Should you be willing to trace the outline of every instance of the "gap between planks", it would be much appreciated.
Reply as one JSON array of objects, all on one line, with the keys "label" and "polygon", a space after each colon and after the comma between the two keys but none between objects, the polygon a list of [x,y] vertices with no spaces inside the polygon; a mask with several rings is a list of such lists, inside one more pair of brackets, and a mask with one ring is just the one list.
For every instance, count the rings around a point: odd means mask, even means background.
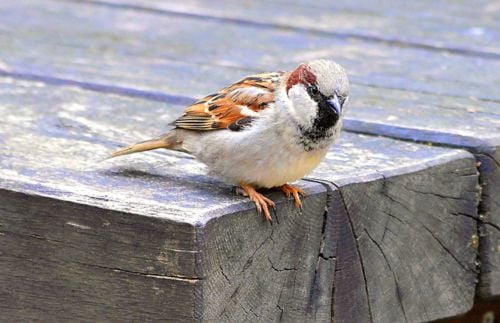
[{"label": "gap between planks", "polygon": [[231,24],[256,27],[264,29],[277,29],[286,30],[299,33],[306,33],[335,38],[340,39],[355,39],[367,42],[387,44],[393,46],[420,49],[435,52],[444,52],[466,56],[476,57],[495,60],[500,60],[500,54],[487,51],[482,51],[465,48],[456,48],[416,42],[407,41],[390,38],[386,38],[360,33],[338,32],[328,31],[312,28],[298,27],[279,23],[261,22],[248,19],[232,18],[201,13],[194,13],[148,7],[141,5],[135,5],[123,3],[114,3],[96,0],[63,0],[79,4],[83,3],[87,4],[106,7],[121,10],[135,10],[158,15],[183,17],[190,19],[199,19],[215,21]]}]

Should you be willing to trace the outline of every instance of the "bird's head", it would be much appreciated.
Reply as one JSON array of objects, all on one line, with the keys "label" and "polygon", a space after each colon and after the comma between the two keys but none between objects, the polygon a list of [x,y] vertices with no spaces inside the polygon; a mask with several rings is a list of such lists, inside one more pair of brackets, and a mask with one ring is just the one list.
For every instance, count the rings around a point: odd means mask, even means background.
[{"label": "bird's head", "polygon": [[291,103],[288,106],[289,112],[298,125],[305,131],[313,131],[318,134],[325,133],[336,126],[343,115],[344,110],[349,94],[349,81],[345,70],[338,64],[329,60],[315,60],[300,65],[287,76],[285,87],[286,94]]}]

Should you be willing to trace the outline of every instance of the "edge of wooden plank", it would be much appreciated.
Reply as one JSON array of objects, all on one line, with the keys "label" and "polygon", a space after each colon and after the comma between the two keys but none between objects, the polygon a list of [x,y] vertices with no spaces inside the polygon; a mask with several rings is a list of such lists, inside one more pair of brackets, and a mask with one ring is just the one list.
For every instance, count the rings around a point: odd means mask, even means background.
[{"label": "edge of wooden plank", "polygon": [[493,147],[500,146],[500,135],[492,134],[491,138],[486,138],[482,139],[464,135],[454,134],[426,129],[419,129],[382,123],[357,120],[346,117],[344,124],[344,129],[349,132],[369,134],[370,135],[377,135],[395,139],[409,140],[414,142],[418,142],[435,144],[440,146],[471,150],[473,153],[480,152],[484,150],[488,151]]}]

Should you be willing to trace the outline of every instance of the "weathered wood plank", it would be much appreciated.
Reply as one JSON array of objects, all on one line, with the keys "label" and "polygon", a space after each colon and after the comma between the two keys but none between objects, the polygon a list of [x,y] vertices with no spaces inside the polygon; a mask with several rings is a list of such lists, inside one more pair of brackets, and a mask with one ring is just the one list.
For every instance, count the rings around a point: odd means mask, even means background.
[{"label": "weathered wood plank", "polygon": [[[69,28],[67,37],[76,43],[69,45],[57,40],[48,39],[39,50],[47,56],[41,60],[45,70],[24,60],[22,46],[3,62],[6,68],[23,71],[31,71],[57,76],[101,83],[110,83],[149,91],[189,96],[199,96],[212,91],[250,72],[203,65],[199,66],[165,60],[168,51],[172,52],[171,59],[185,59],[186,50],[182,44],[172,47],[158,39],[163,36],[170,38],[170,34],[147,35],[157,41],[153,42],[141,39],[148,26],[163,24],[164,28],[155,28],[159,30],[176,30],[169,18],[146,13],[89,6],[83,6],[89,13],[71,17],[76,28]],[[460,77],[460,83],[454,84],[453,89],[460,93],[461,97],[402,91],[392,89],[354,85],[352,99],[355,108],[351,109],[349,118],[362,121],[373,119],[390,123],[396,118],[406,123],[405,128],[432,129],[434,134],[427,141],[437,141],[434,137],[456,131],[462,131],[457,136],[463,137],[480,135],[491,138],[498,128],[495,118],[499,110],[497,101],[486,101],[476,98],[463,97],[471,87],[461,80],[463,75],[471,75],[481,86],[481,96],[487,95],[498,99],[498,74],[494,72],[499,63],[491,61],[488,66],[477,60],[475,69],[483,71],[480,75],[466,68],[473,60],[456,57],[457,63],[452,68],[461,69],[453,73],[442,73],[441,67],[446,70],[447,55],[434,59],[437,77]],[[41,33],[51,34],[69,23],[60,13],[41,8],[38,18],[29,23]],[[135,66],[145,72],[142,77],[134,70],[123,68],[131,62],[129,56],[116,52],[106,53],[109,57],[109,63],[103,62],[102,50],[82,52],[80,47],[91,46],[101,48],[112,42],[118,48],[124,48],[138,56],[134,61]],[[375,77],[374,70],[386,71],[388,66],[379,66],[379,60],[361,68],[354,64],[346,65],[354,74],[371,73],[364,79],[372,82]],[[418,67],[419,71],[424,68],[416,62],[404,65],[398,58],[391,63],[412,77],[424,77],[405,69]],[[218,42],[209,42],[194,52],[203,54],[205,62],[220,63],[205,55],[204,50],[217,51]],[[140,30],[130,32],[131,27],[121,23],[126,15],[135,15],[141,24]],[[15,6],[3,12],[10,13],[9,17],[16,17],[16,11],[25,11]],[[485,78],[484,69],[493,71],[494,79]],[[271,68],[288,67],[292,63],[275,63]],[[247,65],[257,70],[261,64],[254,60]],[[362,122],[350,127],[347,122],[348,129],[360,130]],[[247,59],[247,55],[238,55],[229,59]],[[437,113],[442,116],[443,121],[431,117]],[[193,39],[185,34],[178,39]],[[190,35],[198,37],[195,28]],[[418,56],[416,52],[408,51],[409,55]],[[357,47],[369,52],[365,47],[356,44]],[[414,110],[411,118],[404,116]],[[242,25],[237,31],[248,30]],[[430,83],[418,79],[415,83]],[[47,21],[53,21],[54,25],[47,25]],[[225,46],[231,46],[230,42],[223,42]],[[376,50],[387,51],[383,46]],[[272,51],[277,46],[268,46]],[[85,72],[80,66],[85,63]],[[495,114],[490,117],[482,113]],[[341,50],[335,56],[342,56]],[[72,57],[78,57],[79,64]],[[415,118],[421,114],[425,115],[421,118]],[[383,87],[389,84],[379,83]],[[408,132],[404,128],[399,132]],[[125,37],[119,38],[126,31]],[[15,62],[22,59],[22,64]],[[180,18],[179,22],[188,20]],[[56,47],[62,47],[65,52]],[[221,49],[217,54],[223,54]],[[31,46],[32,42],[25,41]]]},{"label": "weathered wood plank", "polygon": [[345,128],[352,131],[381,134],[388,136],[417,141],[439,143],[450,146],[465,147],[471,150],[474,149],[481,150],[481,147],[495,146],[500,143],[500,102],[494,101],[485,101],[474,98],[461,98],[397,90],[385,91],[381,93],[379,89],[364,87],[354,87],[354,101],[349,112],[349,119],[346,123]]},{"label": "weathered wood plank", "polygon": [[[346,133],[314,176],[333,181],[339,187],[308,181],[299,182],[309,193],[302,214],[276,191],[271,196],[278,204],[276,225],[270,226],[257,217],[252,204],[243,198],[234,196],[229,187],[204,175],[204,167],[192,159],[174,152],[159,152],[96,163],[116,146],[158,134],[183,106],[84,91],[77,88],[50,86],[40,83],[0,78],[0,113],[7,117],[0,120],[0,140],[4,149],[0,153],[0,196],[5,202],[0,210],[0,260],[11,264],[2,268],[5,282],[0,289],[2,312],[5,317],[48,318],[87,320],[99,318],[143,320],[168,317],[179,320],[225,321],[258,320],[329,321],[332,309],[339,321],[346,305],[348,290],[357,295],[367,289],[380,296],[380,303],[365,297],[352,304],[356,313],[369,306],[374,318],[380,317],[378,310],[395,301],[394,290],[382,290],[377,275],[383,261],[377,248],[355,247],[356,235],[365,229],[378,240],[387,209],[414,226],[402,227],[414,240],[384,240],[379,243],[394,258],[406,250],[410,256],[426,249],[427,255],[416,273],[407,276],[397,273],[404,303],[414,296],[413,284],[431,284],[433,279],[444,280],[429,292],[439,300],[432,304],[419,302],[407,311],[409,319],[421,317],[411,311],[426,305],[429,318],[447,317],[462,313],[472,304],[475,281],[473,252],[465,244],[475,230],[475,221],[466,216],[448,217],[448,212],[461,211],[474,217],[474,201],[468,201],[477,184],[477,176],[465,172],[475,171],[474,159],[466,152]],[[452,234],[443,244],[461,261],[453,263],[441,245],[434,241],[416,248],[430,233],[416,234],[424,228],[403,209],[386,201],[381,206],[372,201],[369,208],[357,210],[355,200],[370,202],[366,192],[383,196],[385,186],[392,192],[392,185],[423,185],[417,190],[428,190],[433,178],[442,181],[444,175],[447,180],[443,194],[465,194],[456,199],[434,198],[427,206],[438,208],[433,212],[420,202],[422,193],[408,193],[402,197],[415,214],[423,213],[418,219],[430,227],[436,218],[450,222],[431,227],[437,238]],[[411,268],[417,259],[406,256],[397,265],[390,259],[394,271]],[[343,210],[347,210],[356,225],[352,234]],[[367,272],[367,288],[359,278],[360,268]],[[328,213],[324,213],[327,195],[324,185],[329,189]],[[54,281],[54,273],[62,272],[61,281]],[[344,196],[344,200],[335,200],[338,189]],[[81,302],[85,302],[84,313],[77,313]],[[63,298],[72,300],[64,303],[54,301]],[[353,251],[366,263],[360,264]],[[130,288],[131,298],[123,292]],[[381,173],[386,177],[382,186]]]},{"label": "weathered wood plank", "polygon": [[[158,14],[154,12],[142,12],[125,8],[120,10],[104,6],[58,2],[46,2],[43,6],[38,2],[26,0],[21,2],[3,4],[1,26],[3,31],[0,43],[5,49],[0,57],[5,69],[21,72],[28,72],[99,83],[104,81],[118,85],[151,83],[156,92],[164,85],[155,78],[162,74],[168,80],[176,75],[165,76],[165,66],[169,60],[188,62],[198,65],[198,69],[205,69],[207,64],[264,70],[289,68],[305,60],[322,57],[331,57],[348,68],[352,80],[357,83],[382,87],[405,89],[466,97],[472,96],[487,99],[498,99],[498,88],[494,85],[500,81],[497,71],[500,64],[497,60],[387,45],[350,39],[339,39],[326,36],[286,30],[272,29],[249,25],[229,24],[216,20],[203,20],[182,16]],[[19,20],[28,9],[34,14],[20,25]],[[132,63],[137,68],[122,69]],[[221,69],[214,74],[222,74]],[[207,79],[216,79],[215,75]]]},{"label": "weathered wood plank", "polygon": [[492,149],[482,151],[476,155],[481,164],[479,169],[481,173],[480,180],[483,192],[479,210],[482,224],[480,232],[481,272],[479,286],[479,294],[484,297],[497,297],[500,293],[500,143]]},{"label": "weathered wood plank", "polygon": [[198,0],[183,1],[182,3],[147,0],[136,1],[130,0],[107,0],[95,1],[91,0],[87,2],[133,8],[135,10],[157,10],[166,13],[178,13],[190,16],[197,16],[201,19],[218,18],[229,23],[262,25],[271,28],[285,28],[307,32],[316,32],[334,37],[349,37],[378,42],[387,42],[394,45],[419,47],[431,50],[447,50],[472,55],[500,57],[499,38],[500,22],[500,7],[492,1],[475,1],[473,8],[468,1],[422,1],[409,3],[384,0],[373,2],[341,0],[329,3],[325,2],[295,1],[244,1],[234,2],[226,0],[217,0],[210,3]]},{"label": "weathered wood plank", "polygon": [[[0,233],[0,261],[6,264],[1,267],[0,306],[3,320],[18,318],[94,320],[151,320],[166,318],[176,321],[195,321],[218,313],[209,310],[210,306],[223,306],[221,302],[211,305],[207,299],[217,292],[222,292],[225,282],[220,270],[221,266],[229,273],[246,269],[251,276],[255,265],[265,279],[273,278],[275,284],[281,284],[290,275],[298,275],[305,280],[314,274],[315,259],[310,251],[319,249],[326,194],[322,185],[302,181],[310,196],[304,200],[304,211],[300,212],[280,194],[273,192],[272,197],[277,203],[280,226],[270,226],[256,215],[254,206],[245,198],[235,196],[230,187],[205,175],[205,167],[192,159],[178,153],[155,153],[98,163],[117,146],[160,131],[183,107],[178,105],[167,111],[164,104],[87,92],[70,88],[45,86],[38,83],[1,79],[0,111],[5,117],[0,122],[0,138],[3,148],[0,154]],[[275,309],[279,299],[293,308],[303,308],[310,300],[303,284],[297,283],[295,288],[304,295],[295,297],[293,287],[282,297],[278,289],[266,291],[269,302],[251,309],[257,311]],[[281,255],[254,253],[256,247],[272,234],[277,240],[266,240],[263,250],[274,249],[284,254],[301,250],[303,256],[294,258],[300,262],[295,271],[277,276],[267,257],[280,266]],[[311,305],[324,317],[329,317],[330,308],[329,297],[318,295]],[[239,266],[238,258],[245,260],[255,257],[253,264]],[[221,260],[229,253],[239,255],[227,264]],[[252,285],[245,285],[241,292],[250,293]],[[238,301],[235,312],[244,315]]]},{"label": "weathered wood plank", "polygon": [[[336,147],[327,155],[327,159],[311,176],[321,180],[333,182],[330,193],[327,230],[333,234],[325,241],[331,246],[330,256],[336,259],[334,281],[333,310],[335,322],[370,321],[383,322],[416,321],[428,321],[467,312],[472,305],[477,277],[476,261],[477,249],[477,229],[476,225],[478,196],[477,175],[474,158],[465,152],[458,161],[455,156],[442,156],[440,161],[422,155],[426,150],[415,150],[412,144],[392,146],[393,142],[374,137],[357,142],[356,149],[348,150]],[[391,164],[396,168],[375,166],[375,172],[368,172],[371,163]],[[379,160],[372,155],[366,160],[366,151],[384,151]],[[407,165],[401,169],[392,162],[406,158]],[[350,171],[361,177],[342,178],[339,174]],[[384,161],[385,156],[392,156],[393,161]],[[345,153],[352,162],[345,163]],[[451,162],[443,164],[449,157]]]},{"label": "weathered wood plank", "polygon": [[[382,135],[394,138],[424,142],[434,144],[464,148],[475,154],[481,179],[482,195],[479,211],[481,215],[480,244],[481,271],[479,295],[483,297],[494,297],[500,295],[500,209],[499,204],[500,184],[500,104],[496,101],[469,100],[460,98],[453,98],[421,93],[417,95],[402,91],[395,90],[386,93],[379,98],[360,95],[360,99],[350,111],[350,117],[345,123],[345,129],[357,132]],[[434,106],[429,106],[427,102],[433,102]],[[375,89],[365,89],[374,93]]]},{"label": "weathered wood plank", "polygon": [[[498,87],[489,88],[499,82],[497,70],[500,66],[499,61],[479,59],[403,48],[397,49],[367,44],[352,44],[345,40],[333,40],[324,35],[307,36],[307,42],[300,35],[300,31],[287,32],[272,30],[271,26],[248,26],[236,23],[228,26],[227,21],[210,21],[214,25],[218,24],[243,37],[252,30],[257,35],[260,27],[275,35],[272,46],[267,36],[255,41],[232,46],[219,35],[204,35],[203,39],[212,39],[213,46],[205,45],[186,56],[182,51],[182,59],[197,63],[207,59],[214,64],[218,63],[214,57],[224,57],[224,64],[240,67],[247,66],[261,66],[271,68],[273,62],[282,60],[281,56],[270,57],[264,53],[272,52],[291,53],[292,58],[287,57],[284,66],[291,66],[296,54],[303,57],[314,57],[315,53],[327,54],[335,52],[336,58],[349,66],[355,81],[352,97],[358,99],[346,123],[346,129],[355,131],[461,147],[477,153],[499,149],[499,94]],[[484,272],[480,290],[482,296],[488,297],[497,295],[500,282],[496,277],[500,276],[500,255],[497,248],[500,243],[496,227],[500,226],[500,212],[494,201],[485,196],[481,208],[489,224],[483,226],[481,239],[487,246],[481,249]],[[486,194],[500,186],[495,168],[481,167]],[[161,17],[177,18],[169,12],[138,12],[133,8],[122,7],[120,11],[140,16],[145,15],[154,16],[166,29],[171,30]],[[183,39],[193,39],[198,33],[190,33],[189,28],[181,28],[180,34],[184,34]],[[190,26],[196,25],[201,26],[206,23],[183,17],[179,21],[191,21]],[[301,43],[308,44],[312,54],[305,54]],[[335,50],[323,50],[323,43],[334,45]],[[233,74],[219,82],[221,86],[234,78]],[[117,23],[106,28],[113,30],[123,28]],[[181,55],[171,52],[170,57],[180,59]],[[181,89],[173,93],[186,93],[184,87],[176,87]],[[490,68],[496,76],[488,76]],[[317,39],[311,45],[308,38]],[[373,84],[377,86],[361,86],[361,84]],[[254,55],[249,55],[253,50],[258,50]],[[181,41],[181,48],[188,46]],[[463,75],[468,75],[467,80],[463,81]],[[200,54],[211,48],[208,54]],[[238,54],[229,57],[228,52]],[[197,85],[192,83],[195,93]],[[364,56],[359,55],[361,47]],[[387,90],[387,86],[397,88]],[[207,85],[204,81],[200,88]],[[377,54],[368,59],[373,53]]]},{"label": "weathered wood plank", "polygon": [[[110,83],[149,91],[187,96],[199,96],[212,91],[252,71],[238,71],[218,66],[196,65],[169,61],[166,56],[175,59],[190,60],[194,55],[203,56],[203,62],[220,64],[222,59],[213,60],[214,56],[227,58],[222,63],[242,65],[244,59],[254,69],[267,65],[271,68],[288,67],[293,63],[272,63],[274,58],[266,54],[262,55],[266,61],[255,59],[258,53],[244,48],[253,44],[249,42],[237,45],[222,39],[224,35],[218,35],[220,41],[208,41],[195,50],[189,40],[205,37],[198,30],[213,30],[218,22],[199,22],[180,17],[165,17],[151,13],[137,13],[133,10],[114,10],[104,7],[81,5],[77,15],[74,10],[65,15],[73,6],[63,6],[59,4],[58,11],[43,6],[23,30],[23,25],[16,27],[16,33],[20,33],[25,40],[12,44],[16,38],[9,37],[4,47],[11,48],[11,56],[3,58],[6,69],[26,71],[100,83]],[[346,122],[346,128],[358,131],[370,131],[365,121],[393,124],[392,131],[399,130],[398,137],[406,134],[406,138],[463,146],[462,141],[493,138],[498,129],[498,101],[484,101],[481,97],[499,98],[497,66],[499,62],[435,54],[418,57],[419,52],[407,50],[408,59],[417,59],[408,64],[404,64],[405,54],[386,59],[392,49],[385,47],[373,47],[382,57],[375,60],[363,59],[350,54],[346,56],[356,61],[346,65],[354,76],[366,74],[363,80],[376,83],[384,88],[354,85],[352,98],[353,106],[348,117],[356,122]],[[420,62],[430,64],[428,71],[434,73],[437,78],[456,79],[450,88],[461,97],[386,89],[390,82],[378,82],[376,74],[385,76],[395,69],[409,77],[408,84],[428,84],[433,83],[419,72],[427,70]],[[294,53],[304,50],[298,41],[292,48],[286,35],[277,30],[265,33],[275,35],[273,45],[268,43],[270,36],[255,42],[269,50],[260,50],[265,53],[279,50],[282,45],[291,47],[282,53]],[[27,7],[37,5],[27,2],[25,7],[18,4],[7,6],[4,29],[8,30]],[[23,46],[32,45],[33,29],[39,30],[40,35],[33,35],[46,40],[33,54],[44,54],[39,66],[33,57],[24,57],[31,51],[23,50]],[[335,55],[342,61],[344,47],[347,53],[354,49],[370,56],[370,47],[357,43],[353,45],[344,42],[338,44],[340,49]],[[468,75],[468,82],[477,82],[479,91],[477,97],[469,98],[471,86],[463,82],[463,75]],[[246,34],[250,32],[251,27],[242,26],[226,27],[228,32]],[[134,70],[123,68],[131,62],[130,54],[136,55],[133,62],[138,69],[144,71],[143,77]],[[64,30],[67,34],[64,41],[48,37],[58,30]],[[117,48],[126,48],[128,55],[115,51],[102,52],[111,43]],[[310,44],[312,52],[321,47],[329,46],[330,41],[324,38],[325,44]],[[131,14],[138,25],[134,27],[123,22]],[[176,46],[169,46],[163,39],[176,40]],[[383,126],[372,132],[385,134]],[[444,73],[448,65],[455,70]],[[86,46],[97,49],[81,51]],[[437,114],[441,116],[442,121],[432,117]],[[430,91],[439,93],[438,89],[433,87]],[[296,33],[289,37],[303,37]],[[420,131],[411,131],[406,128],[416,129]],[[277,54],[277,59],[284,58]],[[440,79],[440,84],[447,83]],[[192,27],[175,27],[179,25]]]},{"label": "weathered wood plank", "polygon": [[206,238],[204,243],[206,270],[209,274],[204,289],[204,321],[209,322],[221,321],[226,322],[258,321],[265,322],[281,320],[295,322],[314,321],[325,322],[330,320],[332,275],[325,275],[318,276],[316,271],[322,234],[323,218],[326,195],[315,196],[304,207],[305,213],[298,212],[292,204],[279,207],[276,224],[264,230],[249,221],[255,211],[244,213],[210,222],[203,233]]},{"label": "weathered wood plank", "polygon": [[[55,199],[2,190],[0,196],[0,315],[1,321],[92,321],[96,320],[115,321],[145,320],[149,322],[165,316],[180,321],[194,321],[199,315],[199,304],[196,300],[201,298],[201,275],[194,272],[198,251],[194,245],[194,228],[180,223],[168,224],[163,220],[137,216],[133,217],[126,213],[102,209]],[[4,186],[3,177],[0,182]]]},{"label": "weathered wood plank", "polygon": [[[145,30],[155,32],[152,27],[148,29],[152,24],[148,25],[147,20],[153,16],[145,14],[146,18],[142,20],[145,26],[143,30],[139,30],[134,37],[127,38],[123,43],[119,40],[118,35],[123,34],[123,31],[132,28],[141,28],[143,27],[132,26],[120,27],[113,32],[111,36],[103,36],[104,41],[100,40],[100,38],[95,36],[96,34],[102,36],[102,32],[98,30],[82,30],[80,38],[68,31],[67,39],[71,39],[72,43],[68,44],[63,42],[59,43],[60,39],[56,39],[56,42],[42,45],[41,52],[48,56],[50,61],[49,62],[45,61],[45,58],[41,60],[39,55],[30,56],[33,52],[24,49],[22,42],[12,43],[15,38],[7,39],[3,48],[14,48],[14,53],[17,55],[9,55],[9,57],[2,57],[2,59],[7,61],[6,68],[14,68],[17,70],[22,65],[34,70],[36,72],[46,73],[67,78],[86,80],[91,80],[95,82],[114,83],[123,78],[124,79],[120,84],[126,86],[132,86],[135,88],[140,88],[152,90],[155,90],[164,86],[167,87],[174,88],[175,92],[173,93],[181,94],[186,93],[186,88],[182,85],[188,83],[183,79],[170,76],[170,79],[166,79],[164,75],[154,76],[156,75],[167,72],[167,70],[161,67],[165,62],[162,58],[161,52],[163,49],[159,44],[162,37],[167,37],[166,33],[159,35],[153,35],[146,39],[149,43],[153,43],[155,48],[148,53],[139,47],[147,48],[144,41],[141,41],[139,34]],[[391,55],[389,59],[376,57],[377,59],[384,60],[384,65],[375,67],[378,71],[362,79],[362,72],[367,70],[370,71],[374,67],[369,67],[365,64],[360,64],[360,67],[357,67],[356,63],[360,63],[361,56],[357,50],[358,55],[353,55],[354,60],[349,61],[349,65],[353,65],[356,67],[354,75],[354,79],[359,83],[361,82],[374,80],[377,84],[381,85],[386,83],[390,86],[398,86],[397,82],[406,85],[403,87],[411,87],[416,90],[432,91],[443,92],[444,87],[435,87],[428,80],[422,81],[417,78],[421,76],[425,78],[426,74],[422,75],[418,74],[419,70],[406,70],[407,66],[411,66],[402,59],[404,68],[400,67],[396,67],[396,72],[403,74],[407,72],[410,76],[397,76],[396,79],[392,71],[390,76],[388,79],[382,72],[384,72],[396,62],[399,64],[399,61],[394,57],[397,57],[395,50],[389,51]],[[475,69],[486,67],[487,73],[494,71],[497,65],[496,63],[483,63],[487,60],[476,60],[468,59],[464,65],[461,65],[462,61],[462,57],[454,56],[447,62],[454,66],[451,75],[452,78],[457,75],[473,75],[474,80],[472,80],[475,85],[471,87],[467,83],[465,87],[455,80],[450,82],[446,88],[446,93],[457,95],[461,95],[464,93],[468,95],[476,95],[481,97],[484,99],[493,99],[498,98],[498,89],[492,86],[498,81],[493,77],[484,77],[482,80],[479,76],[476,78],[473,73]],[[429,131],[420,131],[415,134],[411,129],[417,129],[423,126],[427,127],[428,120],[424,119],[425,122],[421,124],[415,123],[411,125],[404,125],[401,127],[391,122],[392,126],[392,132],[395,129],[399,131],[398,136],[403,136],[401,133],[405,134],[413,139],[429,141],[428,137],[422,136],[419,134],[431,134],[431,138],[433,142],[444,143],[434,138],[446,138],[446,141],[453,137],[462,140],[463,136],[464,138],[471,141],[474,136],[469,133],[464,136],[463,133],[453,134],[450,136],[448,132],[449,129],[436,129],[431,127]],[[105,51],[107,44],[116,44],[117,48],[128,48],[131,50],[127,54],[137,55],[137,57],[141,58],[139,63],[145,64],[140,66],[146,71],[142,77],[135,72],[137,71],[130,71],[122,72],[123,68],[130,60],[130,56],[120,53],[116,53]],[[214,77],[213,75],[228,73],[233,73],[239,75],[240,72],[235,72],[228,69],[207,67],[202,65],[201,70],[207,75],[204,80],[209,79],[223,84],[230,80],[233,80],[237,77],[230,76]],[[433,55],[425,56],[425,59],[419,58],[416,65],[420,68],[432,70],[437,67],[442,67],[436,62],[446,59],[447,55],[437,56]],[[89,52],[93,54],[85,57],[79,68],[73,67],[78,65],[76,60],[71,63],[75,64],[70,68],[68,68],[68,58],[82,53],[82,49],[77,47],[80,43],[86,46],[85,44],[92,45],[92,40],[94,40],[94,46],[91,51],[85,51],[83,55],[87,55]],[[212,59],[218,55],[227,59],[221,63],[242,66],[244,65],[232,59],[227,60],[228,56],[222,56],[217,52],[211,56],[202,51],[198,56],[190,57],[191,61],[195,63],[201,62],[202,55]],[[458,98],[464,102],[463,105],[466,106],[470,104],[474,105],[481,104],[478,110],[487,109],[489,113],[496,110],[497,106],[494,101],[487,104],[490,108],[482,106],[484,101],[474,99]],[[268,68],[275,68],[277,63],[270,60],[268,55],[268,61],[257,60],[258,64],[255,64],[250,60],[243,62],[255,69],[261,66]],[[340,44],[335,47],[340,56],[346,56],[349,50],[353,50],[354,44],[350,47],[347,43]],[[48,21],[54,21],[54,17],[57,17],[59,13],[53,13],[52,19],[45,19],[38,18],[39,20],[34,19],[35,22],[40,23],[40,25],[36,25],[32,30],[43,30],[43,23],[46,27]],[[88,26],[89,24],[84,21],[90,21],[91,14],[86,14],[78,13],[75,21],[80,23],[79,26]],[[197,84],[190,84],[190,88],[199,89],[200,95],[209,89],[208,88],[212,86],[212,83],[208,84],[204,81]],[[477,123],[481,126],[481,131],[476,132],[488,135],[488,134],[492,133],[492,129],[488,127],[488,122],[485,117]],[[282,42],[287,42],[290,40],[299,40],[302,38],[293,36],[289,37],[288,33],[277,33],[274,40],[278,39]],[[115,18],[114,13],[99,9],[96,17],[102,17],[102,20],[109,19],[110,16]],[[395,90],[383,89],[383,95],[399,97],[404,95]],[[402,56],[408,58],[414,55],[426,53],[425,51],[405,51],[398,49],[402,52],[396,52],[399,54],[411,53]],[[244,44],[243,49],[239,51],[236,49],[231,49],[227,51],[234,55],[244,56],[239,54],[245,50],[249,52],[249,44]],[[199,72],[199,68],[191,64],[183,64],[183,67],[192,71],[193,75]],[[367,89],[372,92],[371,97],[367,98],[375,99],[379,96],[381,96],[381,89]],[[65,25],[62,24],[51,29],[46,33],[47,35],[54,34],[54,31],[59,30],[59,33],[65,29],[60,27]],[[277,48],[283,52],[293,52],[293,48],[280,44]],[[362,123],[358,123],[354,126],[350,128],[359,131],[369,131],[359,125],[365,125]],[[318,45],[323,38],[319,37],[316,37],[312,50],[313,52],[317,50]],[[466,118],[459,118],[463,115],[459,115],[458,114],[457,120],[449,117],[449,125],[453,126],[455,121],[463,120]],[[163,26],[163,30],[168,30],[168,25],[159,23],[157,22],[164,19],[157,18],[155,21],[153,17],[154,22],[159,26]],[[10,26],[17,26],[20,24],[14,24],[16,15],[14,15],[10,25],[6,24],[3,28],[10,28]],[[385,126],[380,127],[374,127],[374,133],[381,133]],[[496,260],[498,260],[498,256],[494,253],[488,258],[492,260],[492,264]],[[400,115],[402,119],[406,118],[405,122],[408,122],[408,118],[405,117],[405,110],[407,113],[407,109],[403,109]],[[388,115],[386,110],[381,109],[380,112],[386,114],[386,117],[393,119],[394,115],[392,114]],[[88,36],[87,37],[88,42],[80,42],[81,38],[86,35],[92,35],[92,37]],[[344,45],[350,49],[345,51],[337,50],[337,47],[344,46]],[[374,108],[372,104],[367,104],[365,111],[369,111]],[[472,129],[476,126],[477,117],[470,120],[472,122]],[[240,35],[245,35],[244,31],[251,31],[256,29],[247,28],[243,31],[240,30]],[[440,74],[435,84],[441,84],[443,80]],[[112,29],[112,22],[103,26],[107,28],[106,30]],[[279,52],[273,48],[276,48],[268,45],[269,43],[264,42],[264,46],[267,44],[268,48],[275,50],[275,54]],[[494,250],[495,243],[493,241],[487,250]],[[29,40],[29,34],[26,30],[23,35],[26,37],[20,37]],[[261,48],[257,48],[259,51],[258,55],[264,53],[265,49]],[[382,52],[381,56],[388,55],[384,46]],[[285,62],[282,66],[292,66],[294,63]],[[59,44],[64,46],[58,48],[57,53],[53,48]],[[379,50],[379,47],[368,47],[372,51]],[[114,22],[116,25],[116,21],[123,21],[125,18],[121,16]],[[178,55],[174,52],[162,51],[165,53],[173,55]],[[381,106],[385,106],[384,99],[379,100]],[[171,86],[173,81],[178,81],[177,86]],[[496,213],[492,212],[488,219],[493,218]],[[430,63],[424,62],[423,67],[421,63],[429,58]],[[373,113],[373,117],[378,123],[377,115]],[[183,37],[189,37],[190,33],[186,32]],[[402,82],[397,77],[401,77],[407,82]],[[356,87],[362,91],[368,91],[358,86]],[[180,72],[176,75],[187,75],[181,71]],[[457,107],[453,105],[449,106],[447,107],[453,109]],[[103,59],[101,58],[107,59],[107,63],[102,63]],[[431,116],[436,113],[429,111],[429,115]],[[116,67],[117,62],[124,65]],[[402,101],[406,104],[412,104],[412,102]],[[303,51],[304,49],[299,47],[297,51]],[[421,100],[422,105],[429,104]],[[494,236],[494,232],[488,235],[488,237]],[[430,100],[436,96],[429,95]],[[19,10],[18,18],[23,10]],[[21,58],[23,64],[19,63],[19,58]],[[82,29],[74,28],[74,30],[80,31]],[[492,188],[498,182],[493,182]],[[360,117],[361,121],[367,121],[361,117]],[[84,76],[75,76],[76,73]],[[203,46],[203,48],[210,48],[209,46]],[[36,12],[44,12],[43,9]],[[341,60],[347,60],[347,58],[341,58]],[[452,98],[448,96],[450,103]],[[51,40],[50,36],[45,39]],[[455,127],[462,130],[465,128]],[[435,77],[432,75],[427,75],[429,77]],[[8,32],[4,36],[8,37]],[[480,82],[484,82],[484,87]],[[357,109],[352,109],[353,113]],[[328,40],[325,44],[329,45]],[[225,79],[222,81],[218,81],[223,78]],[[419,86],[414,87],[415,83]],[[414,97],[417,93],[413,92]],[[92,63],[91,61],[94,61],[98,63]],[[434,118],[428,118],[432,121]],[[390,122],[395,120],[386,120]],[[470,125],[464,124],[465,127]],[[184,50],[189,51],[185,47]],[[472,93],[470,89],[474,89]],[[488,259],[487,255],[484,259]],[[53,8],[48,10],[50,11],[54,9]],[[103,55],[104,52],[108,55]],[[395,99],[398,100],[401,102],[401,99]],[[55,10],[62,10],[58,8]],[[484,116],[489,117],[483,114],[482,117]],[[82,15],[84,19],[81,19]],[[206,25],[204,28],[208,28]],[[43,46],[47,46],[44,49]],[[16,61],[13,64],[12,61]],[[21,68],[20,71],[24,71]],[[154,72],[155,69],[158,72]],[[485,97],[484,93],[487,93]],[[487,281],[485,278],[483,281]]]}]

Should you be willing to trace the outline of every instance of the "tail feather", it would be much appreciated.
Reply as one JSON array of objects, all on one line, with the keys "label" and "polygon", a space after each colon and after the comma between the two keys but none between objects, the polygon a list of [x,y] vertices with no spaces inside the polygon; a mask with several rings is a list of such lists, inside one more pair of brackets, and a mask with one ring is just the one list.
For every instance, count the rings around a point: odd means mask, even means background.
[{"label": "tail feather", "polygon": [[137,143],[126,147],[112,153],[107,159],[129,154],[151,150],[161,148],[173,148],[172,146],[176,143],[175,134],[169,133],[159,138],[150,140]]}]

